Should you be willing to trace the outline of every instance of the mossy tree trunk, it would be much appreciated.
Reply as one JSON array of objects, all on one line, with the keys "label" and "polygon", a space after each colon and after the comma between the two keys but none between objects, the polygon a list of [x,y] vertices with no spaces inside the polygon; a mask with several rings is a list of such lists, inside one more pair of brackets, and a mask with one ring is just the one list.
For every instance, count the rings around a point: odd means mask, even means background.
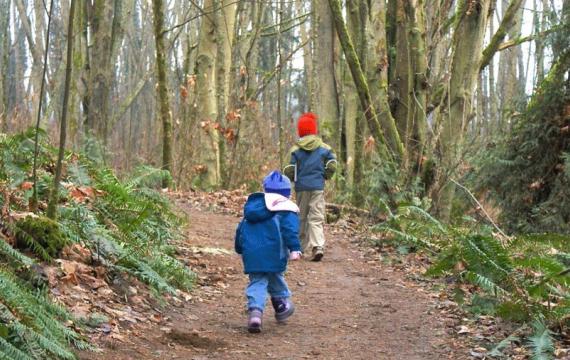
[{"label": "mossy tree trunk", "polygon": [[410,99],[411,87],[413,86],[410,82],[412,73],[410,66],[410,60],[408,32],[406,28],[407,20],[404,0],[390,1],[392,7],[391,14],[394,18],[392,20],[394,43],[393,41],[394,51],[394,56],[392,83],[395,95],[393,109],[393,113],[398,130],[403,142],[407,146],[409,137],[408,130],[408,111],[411,100]]},{"label": "mossy tree trunk", "polygon": [[472,109],[473,92],[476,86],[479,72],[479,61],[488,21],[491,0],[469,1],[463,0],[458,5],[456,15],[452,46],[451,75],[449,82],[449,91],[446,105],[449,113],[442,115],[440,142],[441,163],[436,195],[436,210],[442,221],[450,221],[451,208],[455,187],[450,180],[457,172],[460,163],[464,133],[471,115]]},{"label": "mossy tree trunk", "polygon": [[424,12],[425,4],[424,0],[407,0],[406,4],[407,28],[409,43],[409,62],[408,83],[410,86],[407,121],[408,146],[406,148],[409,158],[410,165],[414,166],[413,171],[417,173],[423,157],[426,143],[427,123],[426,117],[428,84],[427,73],[426,35],[425,16]]},{"label": "mossy tree trunk", "polygon": [[[398,130],[407,152],[408,158],[405,163],[415,167],[409,170],[416,171],[425,148],[427,127],[426,117],[428,80],[427,75],[428,70],[426,48],[426,29],[424,9],[425,5],[424,0],[406,0],[404,1],[391,1],[389,11],[393,18],[390,23],[391,43],[395,49],[392,61],[394,65],[390,75],[395,95],[393,99],[393,114]],[[386,10],[377,5],[379,10],[376,16],[382,18],[383,23],[385,23]],[[387,49],[386,40],[382,38],[383,44],[382,48]],[[387,53],[384,49],[384,54],[380,54],[388,61]],[[387,88],[382,91],[387,94]],[[381,74],[384,78],[388,75]],[[379,30],[373,32],[379,34]]]},{"label": "mossy tree trunk", "polygon": [[[162,169],[166,170],[172,173],[172,121],[170,113],[170,109],[166,71],[167,70],[166,59],[165,37],[164,26],[164,5],[162,0],[153,0],[152,4],[153,6],[155,45],[156,57],[156,69],[158,82],[157,91],[157,95],[159,107],[159,115],[162,126]],[[169,181],[165,178],[162,185],[165,188],[169,187]]]},{"label": "mossy tree trunk", "polygon": [[[393,159],[395,157],[400,160],[405,158],[405,151],[394,122],[387,122],[385,130],[380,123],[378,115],[363,69],[363,68],[357,55],[343,18],[341,5],[338,0],[329,0],[329,4],[331,8],[337,32],[359,96],[360,103],[365,115],[369,129],[376,142],[376,146],[382,159]],[[388,143],[391,147],[388,151]]]},{"label": "mossy tree trunk", "polygon": [[[363,192],[361,187],[363,182],[363,172],[365,159],[363,154],[364,140],[366,136],[366,129],[363,112],[360,106],[358,94],[348,66],[345,66],[344,75],[344,97],[345,101],[344,106],[346,154],[346,175],[347,185],[352,191],[352,202],[357,205],[363,204]],[[363,0],[347,2],[347,27],[350,35],[354,42],[355,50],[362,65],[366,63],[367,48],[366,43],[366,26],[368,19],[368,9],[367,2]]]}]

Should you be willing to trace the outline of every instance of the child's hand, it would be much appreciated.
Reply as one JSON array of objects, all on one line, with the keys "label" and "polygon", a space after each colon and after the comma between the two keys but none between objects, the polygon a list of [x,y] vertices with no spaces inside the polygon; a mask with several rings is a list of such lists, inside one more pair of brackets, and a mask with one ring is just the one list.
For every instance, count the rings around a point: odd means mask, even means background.
[{"label": "child's hand", "polygon": [[296,261],[294,260],[299,260],[301,258],[302,254],[300,251],[292,251],[289,256],[289,260]]}]

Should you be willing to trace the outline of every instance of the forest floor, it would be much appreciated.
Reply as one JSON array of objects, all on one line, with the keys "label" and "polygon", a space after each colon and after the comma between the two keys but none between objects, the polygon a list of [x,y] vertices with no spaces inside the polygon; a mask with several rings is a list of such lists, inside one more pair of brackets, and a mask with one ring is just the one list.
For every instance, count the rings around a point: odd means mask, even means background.
[{"label": "forest floor", "polygon": [[[153,315],[139,311],[138,321],[117,321],[114,331],[99,331],[91,337],[102,350],[98,353],[81,353],[80,359],[343,359],[463,359],[484,358],[484,351],[472,341],[473,334],[486,326],[494,329],[494,324],[485,324],[486,318],[479,318],[476,324],[465,318],[456,303],[451,301],[445,283],[425,279],[419,274],[426,265],[421,257],[413,254],[402,256],[392,249],[378,249],[362,243],[368,234],[361,232],[355,222],[342,220],[325,227],[327,242],[326,254],[322,262],[312,262],[307,259],[290,263],[286,277],[293,294],[296,312],[285,325],[276,323],[270,303],[266,309],[262,334],[249,334],[246,329],[246,316],[244,289],[247,283],[239,256],[233,253],[233,239],[243,196],[237,202],[224,196],[215,210],[207,198],[189,198],[180,196],[176,203],[189,218],[185,240],[177,246],[180,256],[198,275],[196,287],[191,293],[172,298],[168,303],[151,306]],[[147,316],[151,321],[139,321]]]}]

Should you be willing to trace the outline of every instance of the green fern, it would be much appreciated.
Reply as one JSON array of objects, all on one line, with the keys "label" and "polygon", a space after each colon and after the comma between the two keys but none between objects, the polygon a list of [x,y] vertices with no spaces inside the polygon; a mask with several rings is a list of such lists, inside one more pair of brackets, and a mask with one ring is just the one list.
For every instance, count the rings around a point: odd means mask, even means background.
[{"label": "green fern", "polygon": [[20,252],[15,249],[2,239],[0,239],[0,252],[4,257],[10,261],[15,262],[19,264],[24,266],[29,267],[35,264],[34,260],[24,255]]},{"label": "green fern", "polygon": [[0,337],[0,359],[13,360],[34,360],[34,359],[4,339],[4,338]]},{"label": "green fern", "polygon": [[[180,236],[178,228],[183,222],[172,210],[168,199],[152,187],[158,187],[161,181],[171,176],[167,171],[146,166],[139,167],[129,179],[123,180],[100,162],[101,148],[95,141],[88,144],[90,151],[85,154],[67,154],[66,172],[62,181],[77,186],[92,187],[96,195],[85,200],[72,198],[70,192],[63,191],[58,211],[58,223],[39,227],[29,218],[12,223],[3,222],[5,233],[16,238],[17,247],[30,249],[41,260],[48,261],[57,255],[62,247],[69,243],[80,243],[91,249],[96,259],[110,268],[134,275],[158,292],[176,293],[176,289],[189,290],[195,281],[192,272],[169,251],[170,243]],[[38,266],[35,261],[10,246],[4,239],[0,239],[0,313],[0,358],[21,359],[73,359],[70,344],[79,350],[92,348],[76,332],[64,325],[65,321],[74,321],[63,307],[53,302],[44,291],[36,289],[22,280],[32,266]],[[17,194],[23,201],[10,203],[10,210],[26,211],[31,190],[22,190],[20,186],[24,181],[30,181],[35,130],[30,130],[24,133],[8,136],[0,134],[0,186]],[[37,190],[40,201],[45,201],[53,179],[51,167],[55,161],[56,149],[48,145],[45,132],[40,132]],[[44,226],[55,230],[45,232]]]},{"label": "green fern", "polygon": [[531,360],[548,360],[553,359],[554,346],[551,332],[548,329],[543,319],[537,319],[532,323],[533,330],[533,334],[528,338],[528,342],[529,346],[532,352]]},{"label": "green fern", "polygon": [[84,348],[89,348],[77,333],[61,324],[65,320],[71,318],[66,311],[47,300],[44,295],[38,292],[34,293],[24,286],[19,284],[17,278],[4,271],[0,270],[0,321],[5,324],[6,328],[9,332],[12,345],[26,350],[26,353],[35,358],[74,359],[75,357],[68,349],[68,344],[72,343]]},{"label": "green fern", "polygon": [[500,286],[491,279],[481,274],[469,271],[464,272],[464,277],[470,281],[470,282],[479,286],[487,291],[492,294],[497,295],[501,294],[502,295],[506,295],[510,293]]},{"label": "green fern", "polygon": [[511,335],[501,341],[492,349],[488,352],[489,357],[490,356],[495,357],[503,356],[502,351],[504,349],[508,347],[511,343],[520,341],[520,338],[514,335]]}]

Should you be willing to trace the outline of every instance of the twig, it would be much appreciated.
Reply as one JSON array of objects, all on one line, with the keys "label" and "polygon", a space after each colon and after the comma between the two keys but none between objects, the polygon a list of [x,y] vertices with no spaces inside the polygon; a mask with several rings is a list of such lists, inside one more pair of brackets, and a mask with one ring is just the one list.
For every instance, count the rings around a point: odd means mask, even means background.
[{"label": "twig", "polygon": [[465,191],[466,191],[479,207],[482,211],[483,213],[500,234],[506,238],[509,238],[509,236],[505,234],[493,220],[485,210],[483,206],[476,198],[469,189],[459,183],[453,179],[449,180],[461,188]]}]

